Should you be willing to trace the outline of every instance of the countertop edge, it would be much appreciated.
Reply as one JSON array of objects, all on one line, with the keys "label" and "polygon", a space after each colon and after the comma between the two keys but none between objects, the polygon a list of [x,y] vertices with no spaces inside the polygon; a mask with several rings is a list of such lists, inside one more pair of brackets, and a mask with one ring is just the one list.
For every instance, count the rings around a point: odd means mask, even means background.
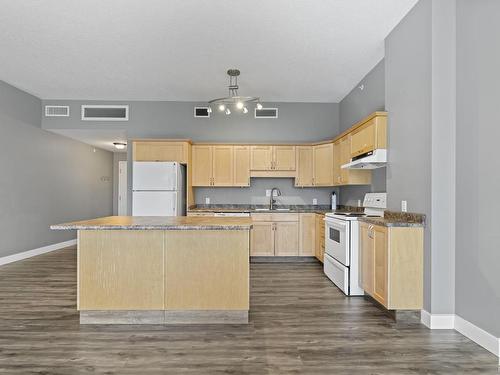
[{"label": "countertop edge", "polygon": [[254,226],[250,224],[248,225],[173,225],[140,225],[122,226],[112,225],[108,226],[104,225],[70,225],[66,226],[62,225],[54,225],[50,226],[50,230],[173,230],[182,230],[186,231],[203,230],[220,230],[218,231],[231,230],[235,231],[240,230],[250,230]]}]

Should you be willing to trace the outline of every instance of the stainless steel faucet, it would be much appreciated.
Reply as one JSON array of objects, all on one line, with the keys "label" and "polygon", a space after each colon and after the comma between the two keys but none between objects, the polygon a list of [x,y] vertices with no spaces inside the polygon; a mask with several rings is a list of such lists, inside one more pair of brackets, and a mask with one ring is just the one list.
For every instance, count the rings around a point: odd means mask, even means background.
[{"label": "stainless steel faucet", "polygon": [[274,209],[274,203],[276,203],[276,200],[272,197],[274,197],[274,191],[276,191],[276,195],[279,196],[281,196],[281,192],[279,188],[273,187],[271,191],[270,198],[270,202],[269,209],[272,210]]}]

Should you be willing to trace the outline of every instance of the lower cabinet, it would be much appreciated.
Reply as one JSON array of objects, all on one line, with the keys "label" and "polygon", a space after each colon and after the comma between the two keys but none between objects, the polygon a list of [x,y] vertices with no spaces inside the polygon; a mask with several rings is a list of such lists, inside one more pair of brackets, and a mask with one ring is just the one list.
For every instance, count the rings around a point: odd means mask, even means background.
[{"label": "lower cabinet", "polygon": [[302,213],[299,217],[299,255],[304,256],[315,256],[316,236],[316,214],[312,213]]},{"label": "lower cabinet", "polygon": [[421,309],[423,304],[423,227],[387,227],[360,223],[360,261],[361,267],[360,282],[365,292],[385,307],[392,310]]},{"label": "lower cabinet", "polygon": [[264,214],[256,213],[252,215],[253,223],[253,227],[251,231],[250,252],[250,256],[290,256],[309,255],[307,254],[301,254],[300,248],[299,233],[300,228],[299,219],[299,214],[291,213],[283,213],[279,214],[275,213],[269,214]]},{"label": "lower cabinet", "polygon": [[320,214],[316,214],[315,221],[315,255],[318,260],[323,263],[324,262],[325,244],[325,234],[324,215]]}]

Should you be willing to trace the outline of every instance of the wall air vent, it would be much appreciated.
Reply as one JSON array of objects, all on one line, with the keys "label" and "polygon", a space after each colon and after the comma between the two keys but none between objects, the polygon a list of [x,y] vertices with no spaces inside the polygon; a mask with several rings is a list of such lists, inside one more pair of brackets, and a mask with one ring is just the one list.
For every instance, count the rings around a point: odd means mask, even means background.
[{"label": "wall air vent", "polygon": [[260,109],[255,108],[255,118],[278,118],[278,108],[263,108],[259,110]]},{"label": "wall air vent", "polygon": [[197,118],[210,118],[210,112],[208,107],[194,107],[194,117]]},{"label": "wall air vent", "polygon": [[84,121],[128,121],[129,117],[129,105],[81,105],[81,119]]},{"label": "wall air vent", "polygon": [[45,116],[48,117],[69,117],[70,111],[69,106],[51,105],[46,105],[45,108]]}]

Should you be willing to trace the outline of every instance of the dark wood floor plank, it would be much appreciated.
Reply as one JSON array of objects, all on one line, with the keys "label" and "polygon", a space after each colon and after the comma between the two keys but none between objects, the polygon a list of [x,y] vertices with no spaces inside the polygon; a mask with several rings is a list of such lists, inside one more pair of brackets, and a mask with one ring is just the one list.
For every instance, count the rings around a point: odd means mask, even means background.
[{"label": "dark wood floor plank", "polygon": [[323,274],[318,263],[251,264],[251,312],[249,325],[153,326],[79,326],[76,308],[76,253],[74,249],[65,249],[0,267],[0,373],[17,374],[466,374],[498,374],[497,358],[453,330],[431,331],[416,322],[395,322],[365,298],[346,298]]}]

